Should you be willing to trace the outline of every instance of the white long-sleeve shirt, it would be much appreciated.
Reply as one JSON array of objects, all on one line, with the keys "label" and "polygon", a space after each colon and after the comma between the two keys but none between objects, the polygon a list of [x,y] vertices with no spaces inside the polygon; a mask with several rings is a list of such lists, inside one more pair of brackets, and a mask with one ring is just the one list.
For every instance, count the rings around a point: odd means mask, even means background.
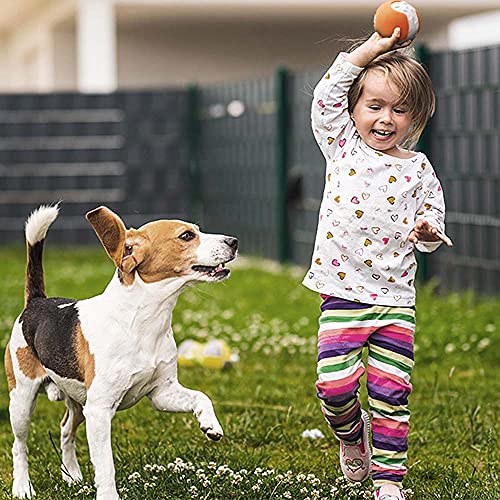
[{"label": "white long-sleeve shirt", "polygon": [[[444,219],[445,209],[442,188],[427,157],[419,152],[409,159],[400,159],[370,148],[360,137],[349,114],[347,93],[352,83],[362,70],[345,59],[345,54],[340,54],[315,89],[312,107],[312,126],[315,138],[326,160],[325,184],[311,266],[303,281],[305,286],[316,292],[364,303],[394,306],[412,306],[416,303],[414,282],[417,265],[414,253],[415,245],[407,239],[418,219],[424,219],[444,233]],[[433,252],[442,242],[419,242],[416,246],[418,251]]]}]

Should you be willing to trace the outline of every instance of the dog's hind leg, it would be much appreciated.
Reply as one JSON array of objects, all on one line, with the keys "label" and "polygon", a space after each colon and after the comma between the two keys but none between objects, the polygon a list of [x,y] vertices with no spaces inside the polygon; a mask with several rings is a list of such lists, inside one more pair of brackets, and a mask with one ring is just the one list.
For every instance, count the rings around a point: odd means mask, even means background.
[{"label": "dog's hind leg", "polygon": [[9,406],[10,420],[14,436],[14,442],[12,450],[13,458],[13,480],[12,493],[13,497],[22,498],[31,498],[36,494],[30,482],[28,467],[28,456],[27,439],[31,417],[36,404],[37,395],[43,379],[39,378],[34,380],[17,381],[17,386],[10,393],[10,401]]},{"label": "dog's hind leg", "polygon": [[80,481],[83,479],[76,455],[75,440],[76,432],[78,427],[84,420],[84,418],[81,405],[69,398],[66,398],[66,412],[61,423],[61,434],[62,466],[61,465],[63,479],[70,484],[76,481]]},{"label": "dog's hind leg", "polygon": [[169,380],[167,383],[163,383],[156,387],[149,396],[154,408],[160,411],[169,412],[192,412],[197,419],[201,429],[211,440],[219,440],[223,435],[223,431],[215,414],[211,400],[202,392],[185,388],[176,381]]}]

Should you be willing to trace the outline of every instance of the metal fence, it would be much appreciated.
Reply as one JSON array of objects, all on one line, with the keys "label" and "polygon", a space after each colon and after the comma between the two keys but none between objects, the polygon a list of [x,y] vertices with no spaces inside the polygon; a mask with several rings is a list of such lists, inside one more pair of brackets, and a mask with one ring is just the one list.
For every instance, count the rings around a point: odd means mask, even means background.
[{"label": "metal fence", "polygon": [[238,236],[242,250],[246,253],[276,259],[280,257],[278,241],[279,234],[278,199],[279,179],[278,164],[278,129],[277,125],[276,82],[271,78],[199,89],[198,98],[198,112],[200,137],[196,170],[199,176],[201,188],[201,209],[199,216],[201,224],[209,230]]},{"label": "metal fence", "polygon": [[134,225],[163,216],[183,218],[188,214],[190,194],[188,141],[186,132],[188,119],[188,97],[185,91],[170,90],[163,92],[119,92],[108,95],[86,95],[77,93],[0,95],[0,239],[2,243],[23,241],[22,229],[27,214],[41,203],[53,203],[61,199],[64,217],[59,218],[54,225],[54,240],[67,243],[83,243],[96,240],[84,216],[86,211],[104,204],[123,215],[127,224]]},{"label": "metal fence", "polygon": [[[163,92],[120,92],[104,96],[71,94],[0,96],[0,241],[22,241],[22,225],[27,213],[39,203],[64,199],[64,216],[55,223],[55,240],[75,243],[95,240],[83,217],[85,211],[103,203],[118,211],[131,226],[159,217],[187,218],[201,224],[206,230],[239,236],[243,253],[307,265],[311,256],[323,186],[324,160],[309,129],[312,91],[323,72],[292,74],[280,69],[274,78]],[[429,54],[427,62],[436,89],[438,108],[427,133],[425,150],[442,182],[447,204],[447,231],[456,244],[452,249],[442,248],[428,258],[419,273],[437,277],[449,289],[471,288],[484,293],[499,293],[500,201],[500,46],[474,50]]]},{"label": "metal fence", "polygon": [[432,54],[430,64],[431,76],[437,91],[437,111],[430,130],[430,158],[437,167],[443,186],[446,200],[448,232],[455,242],[453,249],[441,249],[430,261],[430,272],[452,289],[468,287],[487,293],[498,292],[500,288],[500,63],[500,46],[468,51]]}]

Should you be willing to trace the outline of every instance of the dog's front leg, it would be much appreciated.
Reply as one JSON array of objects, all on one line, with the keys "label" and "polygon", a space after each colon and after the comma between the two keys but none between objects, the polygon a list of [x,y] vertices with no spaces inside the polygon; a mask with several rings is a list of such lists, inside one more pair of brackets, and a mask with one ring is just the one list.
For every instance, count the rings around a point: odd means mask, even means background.
[{"label": "dog's front leg", "polygon": [[223,431],[215,414],[211,400],[202,392],[188,389],[179,384],[177,380],[169,380],[155,388],[149,396],[154,408],[160,411],[169,412],[192,412],[197,419],[201,429],[211,440],[219,440],[223,435]]},{"label": "dog's front leg", "polygon": [[95,484],[97,492],[96,497],[97,500],[119,500],[119,496],[116,489],[115,480],[115,471],[112,453],[111,438],[111,422],[114,415],[115,411],[110,408],[103,408],[99,406],[95,406],[88,400],[83,412],[86,420],[86,429],[90,455],[91,460],[94,467],[95,475]]}]

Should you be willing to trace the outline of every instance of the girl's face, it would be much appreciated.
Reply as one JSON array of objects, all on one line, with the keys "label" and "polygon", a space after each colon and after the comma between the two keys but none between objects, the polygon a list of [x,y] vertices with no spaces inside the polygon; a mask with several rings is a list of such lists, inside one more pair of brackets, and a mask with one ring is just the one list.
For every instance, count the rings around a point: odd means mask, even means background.
[{"label": "girl's face", "polygon": [[362,92],[353,110],[351,116],[362,139],[367,145],[374,149],[393,156],[400,156],[401,152],[398,147],[409,131],[412,121],[410,116],[404,105],[397,104],[400,98],[395,87],[391,85],[382,71],[376,70],[369,70],[366,76]]}]

